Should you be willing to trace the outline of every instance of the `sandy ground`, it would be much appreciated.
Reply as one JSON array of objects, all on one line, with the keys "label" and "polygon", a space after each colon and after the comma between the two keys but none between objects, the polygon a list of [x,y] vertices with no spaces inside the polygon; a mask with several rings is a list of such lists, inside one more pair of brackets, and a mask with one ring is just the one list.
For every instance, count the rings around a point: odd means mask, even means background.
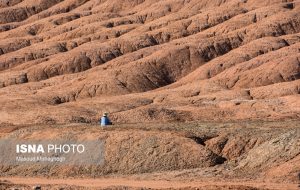
[{"label": "sandy ground", "polygon": [[123,186],[139,188],[152,188],[156,189],[177,188],[186,188],[188,187],[193,188],[211,186],[247,186],[259,188],[264,188],[280,190],[286,189],[287,190],[298,190],[299,188],[297,184],[273,183],[259,182],[251,181],[234,181],[230,182],[220,181],[211,181],[207,180],[188,182],[179,181],[149,180],[138,180],[122,178],[111,178],[89,179],[58,179],[36,178],[16,178],[0,178],[0,180],[6,180],[11,182],[15,184],[34,185],[62,185],[79,186],[97,188],[105,188],[113,186]]}]

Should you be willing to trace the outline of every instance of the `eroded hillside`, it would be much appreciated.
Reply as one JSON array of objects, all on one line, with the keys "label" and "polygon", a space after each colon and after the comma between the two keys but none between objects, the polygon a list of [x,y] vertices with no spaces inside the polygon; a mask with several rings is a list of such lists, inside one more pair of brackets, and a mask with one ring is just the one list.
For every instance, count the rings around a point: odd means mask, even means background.
[{"label": "eroded hillside", "polygon": [[1,0],[0,8],[0,123],[46,123],[95,122],[103,111],[109,111],[114,122],[128,122],[192,120],[299,119],[300,115],[300,1],[284,0],[263,1],[259,0],[146,0],[43,0],[39,1],[25,0]]},{"label": "eroded hillside", "polygon": [[99,154],[99,147],[95,143],[103,142],[103,162],[96,164],[90,162],[72,165],[69,161],[65,163],[25,163],[13,164],[9,161],[12,155],[5,149],[0,164],[0,189],[32,189],[32,185],[41,184],[43,189],[155,189],[198,189],[225,190],[229,189],[242,190],[280,190],[284,189],[299,190],[300,152],[300,123],[296,121],[277,122],[260,122],[204,123],[194,122],[159,124],[130,124],[116,125],[112,127],[101,128],[97,125],[85,124],[50,125],[22,126],[5,125],[0,127],[0,134],[3,149],[3,139],[20,142],[27,140],[38,142],[49,140],[53,142],[80,142],[93,141],[93,146],[86,148],[94,154]]}]

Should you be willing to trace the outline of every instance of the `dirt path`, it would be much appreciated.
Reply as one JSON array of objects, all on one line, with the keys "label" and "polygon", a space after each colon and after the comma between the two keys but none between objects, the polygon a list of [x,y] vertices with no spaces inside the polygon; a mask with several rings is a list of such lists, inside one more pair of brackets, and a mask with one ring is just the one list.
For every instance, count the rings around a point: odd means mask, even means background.
[{"label": "dirt path", "polygon": [[218,186],[248,186],[262,188],[278,189],[283,190],[281,189],[292,190],[299,190],[298,185],[296,184],[271,183],[267,183],[246,181],[231,182],[213,181],[199,181],[185,182],[181,181],[151,180],[138,180],[122,178],[111,178],[89,179],[57,179],[35,178],[7,178],[3,177],[5,178],[0,178],[0,180],[7,180],[15,184],[32,185],[70,185],[88,187],[93,187],[104,188],[112,186],[119,186],[138,187],[155,188],[159,189],[166,188],[174,188],[195,187]]}]

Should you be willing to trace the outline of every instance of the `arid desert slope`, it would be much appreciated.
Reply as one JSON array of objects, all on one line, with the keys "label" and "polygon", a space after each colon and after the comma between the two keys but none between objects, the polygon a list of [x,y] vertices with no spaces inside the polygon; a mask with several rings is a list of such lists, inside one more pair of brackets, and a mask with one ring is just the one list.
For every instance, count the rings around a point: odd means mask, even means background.
[{"label": "arid desert slope", "polygon": [[159,121],[163,122],[174,121],[207,120],[211,121],[244,120],[269,120],[300,119],[300,1],[286,0],[124,0],[0,0],[0,123],[21,124],[43,123],[47,124],[64,123],[94,123],[104,111],[110,112],[114,123],[130,123]]}]

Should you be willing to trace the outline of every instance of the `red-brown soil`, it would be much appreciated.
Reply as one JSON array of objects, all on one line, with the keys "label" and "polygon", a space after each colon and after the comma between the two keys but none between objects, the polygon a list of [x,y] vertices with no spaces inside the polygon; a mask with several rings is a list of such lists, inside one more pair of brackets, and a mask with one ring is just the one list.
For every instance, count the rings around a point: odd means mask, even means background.
[{"label": "red-brown soil", "polygon": [[[106,141],[105,166],[59,167],[33,165],[29,167],[0,165],[1,180],[8,179],[0,184],[0,189],[17,188],[29,189],[37,181],[49,189],[158,189],[164,188],[199,189],[292,189],[297,189],[300,175],[300,125],[300,0],[108,0],[0,0],[0,138],[50,139],[71,137],[85,139],[101,138]],[[115,127],[102,130],[95,124],[104,111],[109,112]],[[97,185],[92,187],[84,182],[89,180]],[[113,184],[117,178],[123,183]],[[64,182],[56,178],[69,178]]]},{"label": "red-brown soil", "polygon": [[45,0],[39,1],[23,0],[1,1],[0,9],[0,123],[24,124],[43,123],[95,122],[104,110],[110,112],[114,122],[122,123],[151,121],[226,120],[262,120],[299,119],[300,65],[299,51],[300,47],[300,2],[289,0],[274,0],[270,1],[252,0],[231,0],[227,1],[213,0],[128,0],[124,1],[114,0],[107,1],[85,0]]},{"label": "red-brown soil", "polygon": [[53,189],[61,187],[75,189],[94,189],[106,189],[110,187],[118,188],[183,189],[259,189],[288,189],[293,190],[298,188],[300,167],[299,156],[300,152],[299,143],[300,135],[299,128],[300,123],[294,121],[282,122],[223,123],[225,124],[207,123],[143,124],[121,125],[103,129],[98,126],[88,125],[72,125],[60,126],[50,125],[29,127],[24,125],[17,129],[9,125],[1,127],[1,139],[36,140],[61,140],[76,139],[81,141],[101,139],[105,142],[104,155],[104,165],[84,164],[79,166],[47,164],[11,165],[3,163],[0,167],[1,180],[7,180],[11,183],[2,183],[4,187],[14,187],[28,185],[39,185]]},{"label": "red-brown soil", "polygon": [[[283,189],[296,190],[298,189],[297,185],[290,184],[276,183],[249,182],[245,181],[232,182],[228,182],[204,181],[206,180],[189,182],[179,181],[139,180],[119,178],[95,179],[53,179],[31,178],[3,178],[3,186],[9,187],[22,188],[26,190],[30,190],[38,184],[42,186],[43,189],[65,189],[63,190],[76,189],[84,190],[93,189],[146,189],[180,189],[189,190],[187,189],[196,190],[220,190],[218,189],[227,190],[233,189],[236,190],[281,190]],[[22,185],[15,185],[17,184],[24,184]]]}]

